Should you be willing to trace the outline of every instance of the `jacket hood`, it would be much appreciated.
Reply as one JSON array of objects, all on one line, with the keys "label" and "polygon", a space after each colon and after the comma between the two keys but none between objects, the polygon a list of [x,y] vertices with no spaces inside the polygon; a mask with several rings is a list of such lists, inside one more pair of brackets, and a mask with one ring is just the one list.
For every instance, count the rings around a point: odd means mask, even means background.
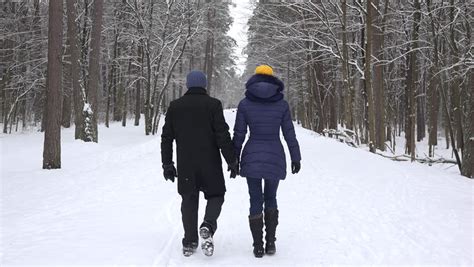
[{"label": "jacket hood", "polygon": [[247,88],[246,94],[247,98],[253,101],[264,102],[273,102],[281,100],[283,97],[282,91],[284,90],[284,85],[282,81],[277,78],[273,76],[266,75],[256,74],[249,79],[246,84],[246,90]]}]

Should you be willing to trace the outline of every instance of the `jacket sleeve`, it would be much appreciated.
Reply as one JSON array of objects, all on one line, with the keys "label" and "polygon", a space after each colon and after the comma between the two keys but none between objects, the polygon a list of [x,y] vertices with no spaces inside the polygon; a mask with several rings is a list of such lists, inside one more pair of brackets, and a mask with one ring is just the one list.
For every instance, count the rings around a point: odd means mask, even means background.
[{"label": "jacket sleeve", "polygon": [[286,103],[285,108],[284,114],[281,127],[284,137],[289,149],[290,155],[292,162],[297,162],[301,161],[300,147],[296,138],[295,130],[294,128],[288,103]]},{"label": "jacket sleeve", "polygon": [[213,109],[213,129],[216,137],[216,141],[219,148],[226,161],[230,165],[236,161],[234,149],[230,135],[229,131],[229,127],[224,118],[222,103],[219,101],[217,101]]},{"label": "jacket sleeve", "polygon": [[162,163],[165,164],[170,164],[174,162],[172,160],[173,156],[173,142],[175,138],[175,136],[172,123],[172,106],[171,104],[167,111],[164,125],[162,129],[161,142],[161,151]]},{"label": "jacket sleeve", "polygon": [[234,128],[234,131],[233,142],[237,157],[240,158],[240,156],[243,144],[245,140],[247,132],[247,122],[245,118],[244,112],[244,108],[241,101],[238,107],[236,117]]}]

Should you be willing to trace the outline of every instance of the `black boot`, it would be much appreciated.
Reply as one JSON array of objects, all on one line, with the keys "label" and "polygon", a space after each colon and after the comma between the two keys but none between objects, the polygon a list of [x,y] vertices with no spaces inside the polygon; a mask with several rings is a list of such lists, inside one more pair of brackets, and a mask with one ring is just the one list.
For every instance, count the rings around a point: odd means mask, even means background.
[{"label": "black boot", "polygon": [[183,245],[183,255],[187,257],[191,256],[195,252],[197,247],[198,247],[198,242],[196,241],[187,241],[183,239],[182,243]]},{"label": "black boot", "polygon": [[214,251],[214,247],[213,238],[214,230],[212,226],[212,225],[205,221],[200,226],[199,234],[202,239],[201,248],[203,252],[206,256],[212,256]]},{"label": "black boot", "polygon": [[276,250],[275,242],[276,240],[276,228],[278,224],[278,215],[279,213],[277,209],[272,209],[268,210],[265,210],[265,228],[266,234],[265,238],[266,242],[265,249],[265,253],[271,255],[275,254]]},{"label": "black boot", "polygon": [[263,257],[264,253],[263,242],[263,215],[261,214],[257,214],[259,215],[249,216],[249,224],[253,239],[253,248],[254,246],[253,252],[255,257],[259,258]]}]

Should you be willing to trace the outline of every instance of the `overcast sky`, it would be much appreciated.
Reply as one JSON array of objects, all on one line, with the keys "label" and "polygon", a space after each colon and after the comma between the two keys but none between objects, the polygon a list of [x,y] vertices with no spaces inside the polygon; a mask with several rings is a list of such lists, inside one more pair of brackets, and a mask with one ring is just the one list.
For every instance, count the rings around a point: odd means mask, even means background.
[{"label": "overcast sky", "polygon": [[236,56],[237,60],[237,67],[239,74],[242,74],[245,68],[246,57],[244,56],[242,52],[247,43],[247,22],[252,13],[253,7],[251,3],[252,0],[232,0],[233,3],[230,7],[230,13],[234,20],[228,34],[237,41],[237,47],[234,51],[234,55]]}]

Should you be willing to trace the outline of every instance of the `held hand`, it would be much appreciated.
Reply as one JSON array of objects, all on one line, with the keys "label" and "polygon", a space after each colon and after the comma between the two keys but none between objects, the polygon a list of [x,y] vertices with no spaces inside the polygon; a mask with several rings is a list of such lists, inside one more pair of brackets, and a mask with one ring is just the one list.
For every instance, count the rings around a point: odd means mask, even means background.
[{"label": "held hand", "polygon": [[163,164],[163,175],[165,179],[165,180],[169,180],[172,182],[174,182],[175,181],[175,177],[177,177],[177,173],[176,168],[175,168],[173,163],[169,164]]},{"label": "held hand", "polygon": [[231,178],[236,178],[236,176],[240,174],[239,169],[239,160],[237,159],[236,161],[228,166],[228,171],[230,171],[231,172],[230,177]]},{"label": "held hand", "polygon": [[301,168],[301,164],[298,160],[298,162],[292,162],[292,174],[295,174],[299,172]]}]

